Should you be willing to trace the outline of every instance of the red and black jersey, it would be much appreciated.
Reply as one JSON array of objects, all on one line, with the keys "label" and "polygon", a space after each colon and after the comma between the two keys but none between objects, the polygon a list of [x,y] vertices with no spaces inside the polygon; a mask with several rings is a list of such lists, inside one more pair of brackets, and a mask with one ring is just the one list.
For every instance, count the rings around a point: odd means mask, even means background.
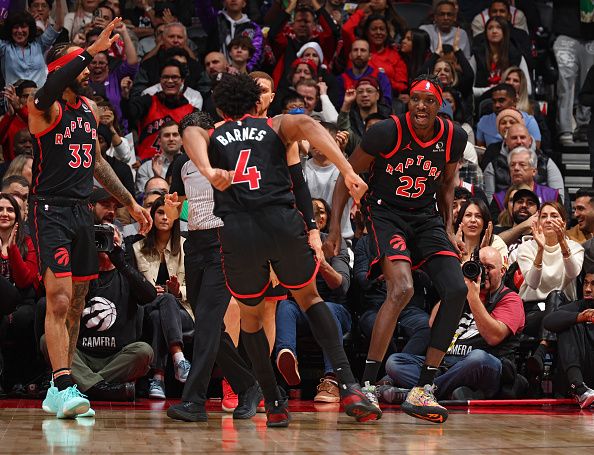
[{"label": "red and black jersey", "polygon": [[97,138],[97,121],[87,99],[80,96],[74,106],[62,100],[58,100],[60,112],[57,118],[47,129],[35,135],[35,141],[33,142],[32,193],[36,195],[84,199],[90,197],[93,187],[93,179]]},{"label": "red and black jersey", "polygon": [[467,140],[467,133],[460,127],[455,125],[450,121],[437,117],[435,121],[435,137],[424,143],[417,137],[411,124],[410,113],[405,113],[375,124],[364,136],[360,146],[365,152],[375,157],[370,169],[369,186],[364,202],[370,204],[380,201],[390,207],[407,210],[421,209],[435,203],[435,194],[438,187],[438,179],[448,163],[455,163],[461,159]]},{"label": "red and black jersey", "polygon": [[222,218],[232,212],[243,212],[255,210],[271,205],[294,205],[294,196],[291,190],[292,184],[287,164],[285,145],[271,126],[272,119],[245,116],[239,120],[226,122],[210,132],[210,145],[209,154],[213,167],[235,171],[233,182],[230,188],[222,192],[214,190],[215,215]]}]

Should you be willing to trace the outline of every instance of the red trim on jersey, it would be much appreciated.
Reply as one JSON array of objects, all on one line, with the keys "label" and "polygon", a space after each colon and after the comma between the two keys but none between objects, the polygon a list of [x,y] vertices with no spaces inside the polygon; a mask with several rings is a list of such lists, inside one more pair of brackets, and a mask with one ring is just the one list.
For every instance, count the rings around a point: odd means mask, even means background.
[{"label": "red trim on jersey", "polygon": [[82,103],[80,97],[77,97],[76,104],[73,105],[68,102],[66,102],[66,104],[74,109],[79,109]]},{"label": "red trim on jersey", "polygon": [[317,259],[316,262],[316,266],[314,271],[311,277],[305,282],[301,284],[297,285],[287,285],[283,283],[282,283],[279,278],[279,283],[284,287],[290,289],[300,289],[308,285],[315,279],[319,269],[320,263]]},{"label": "red trim on jersey", "polygon": [[80,97],[85,103],[91,111],[91,112],[97,123],[97,126],[100,122],[100,121],[92,107],[91,103],[90,103],[89,99],[83,96],[80,96]]},{"label": "red trim on jersey", "polygon": [[[38,263],[38,271],[41,271],[42,262],[41,261],[41,254],[39,244],[39,232],[37,218],[38,218],[37,213],[38,202],[36,201],[34,202],[33,215],[33,219],[35,230],[36,244],[36,248]],[[41,282],[43,281],[43,277],[38,273]]]},{"label": "red trim on jersey", "polygon": [[268,126],[272,128],[273,126],[273,119],[269,117],[268,119],[267,117],[267,122]]},{"label": "red trim on jersey", "polygon": [[460,257],[455,253],[451,251],[443,250],[440,251],[436,252],[425,258],[418,263],[413,266],[411,270],[416,270],[420,268],[432,257],[436,255],[445,256],[450,256],[454,257],[460,261]]},{"label": "red trim on jersey", "polygon": [[285,300],[288,298],[288,294],[283,294],[285,295],[275,296],[265,296],[264,299],[266,301],[273,302],[277,302],[281,300]]},{"label": "red trim on jersey", "polygon": [[263,297],[263,295],[267,290],[269,286],[271,283],[271,281],[268,282],[262,291],[257,293],[244,295],[237,293],[231,289],[231,288],[227,279],[226,274],[225,277],[226,285],[231,294],[235,297],[239,299],[245,298],[246,299]]},{"label": "red trim on jersey", "polygon": [[50,132],[53,129],[59,124],[62,118],[63,113],[61,104],[58,102],[59,109],[59,113],[58,115],[52,124],[44,130],[42,132],[34,134],[34,138],[39,138]]},{"label": "red trim on jersey", "polygon": [[436,117],[440,124],[440,129],[436,136],[429,141],[424,143],[417,136],[410,119],[410,112],[407,112],[405,116],[406,117],[407,125],[410,131],[413,138],[417,144],[423,148],[426,148],[431,146],[439,140],[443,133],[444,129],[444,124],[440,116]]},{"label": "red trim on jersey", "polygon": [[225,278],[225,282],[226,286],[230,292],[233,296],[240,299],[243,298],[257,298],[262,296],[266,291],[271,283],[270,279],[262,291],[258,293],[254,294],[246,295],[239,294],[232,290],[229,284],[225,269],[224,262],[224,257],[220,235],[220,228],[217,228],[217,234],[219,241],[220,247],[221,263],[221,267]]},{"label": "red trim on jersey", "polygon": [[454,126],[452,121],[448,119],[447,121],[449,129],[449,133],[448,138],[446,143],[446,147],[445,151],[446,155],[446,164],[448,164],[450,160],[451,152],[451,147],[453,139],[454,131]]},{"label": "red trim on jersey", "polygon": [[399,260],[406,261],[412,264],[412,263],[411,259],[407,256],[403,255],[394,255],[390,256],[387,256],[385,257],[391,261],[395,261]]},{"label": "red trim on jersey", "polygon": [[38,170],[38,174],[33,186],[32,185],[31,192],[32,194],[36,194],[36,191],[39,184],[39,178],[41,174],[42,170],[43,152],[41,143],[39,138],[37,138],[38,145],[39,149],[39,159]]},{"label": "red trim on jersey", "polygon": [[[60,278],[71,277],[72,275],[72,273],[70,272],[59,272],[57,273],[52,271],[54,274],[56,278]],[[51,268],[50,269],[51,271]]]},{"label": "red trim on jersey", "polygon": [[388,159],[392,157],[399,149],[401,144],[402,138],[402,127],[399,118],[395,115],[391,115],[390,117],[392,118],[396,125],[397,135],[397,142],[395,148],[390,152],[386,155],[382,155],[383,158]]},{"label": "red trim on jersey", "polygon": [[73,282],[77,282],[90,281],[98,278],[99,275],[97,274],[92,274],[94,275],[78,276],[72,275],[72,280]]},{"label": "red trim on jersey", "polygon": [[212,128],[208,130],[208,133],[209,137],[212,137],[212,133],[213,134],[215,129],[213,128]]}]

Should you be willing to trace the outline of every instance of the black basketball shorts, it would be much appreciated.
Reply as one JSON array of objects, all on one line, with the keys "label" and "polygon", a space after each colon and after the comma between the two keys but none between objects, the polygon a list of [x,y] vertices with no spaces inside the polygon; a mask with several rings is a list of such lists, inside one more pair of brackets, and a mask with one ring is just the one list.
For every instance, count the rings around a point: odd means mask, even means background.
[{"label": "black basketball shorts", "polygon": [[447,255],[459,258],[453,246],[446,233],[442,217],[433,206],[414,211],[398,210],[374,203],[364,207],[366,223],[371,242],[370,246],[372,255],[368,276],[373,279],[381,274],[380,261],[384,257],[392,261],[406,261],[410,263],[412,268],[420,268],[432,255]]},{"label": "black basketball shorts", "polygon": [[258,302],[254,300],[263,299],[270,285],[270,264],[276,274],[281,285],[287,289],[300,289],[315,279],[318,267],[314,252],[309,245],[306,227],[302,216],[294,207],[272,206],[257,211],[232,213],[224,217],[224,226],[219,229],[222,253],[223,267],[227,285],[232,295],[243,303]]},{"label": "black basketball shorts", "polygon": [[72,276],[72,281],[88,281],[98,277],[98,256],[95,243],[93,214],[88,201],[60,198],[49,198],[33,197],[30,202],[29,213],[29,222],[33,241],[38,255],[39,267],[39,274],[43,278],[45,272],[48,267],[57,277],[65,277]]}]

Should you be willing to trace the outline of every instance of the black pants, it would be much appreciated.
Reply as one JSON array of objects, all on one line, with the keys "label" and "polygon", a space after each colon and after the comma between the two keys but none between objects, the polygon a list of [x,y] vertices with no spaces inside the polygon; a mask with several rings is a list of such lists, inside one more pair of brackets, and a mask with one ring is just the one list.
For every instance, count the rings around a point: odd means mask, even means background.
[{"label": "black pants", "polygon": [[580,368],[585,382],[590,388],[594,387],[594,326],[591,324],[579,323],[564,331],[557,333],[558,355],[560,364],[564,372],[567,372],[570,367],[576,367]]},{"label": "black pants", "polygon": [[152,330],[151,346],[154,352],[153,363],[151,367],[158,370],[165,370],[169,353],[170,346],[178,344],[183,348],[183,334],[191,331],[194,324],[190,315],[182,308],[180,304],[172,294],[166,293],[159,296],[152,302],[144,306],[145,318],[146,322]]},{"label": "black pants", "polygon": [[16,309],[17,305],[21,304],[23,300],[22,296],[18,289],[8,279],[3,276],[0,276],[0,316],[7,315],[11,314]]},{"label": "black pants", "polygon": [[221,264],[220,246],[216,229],[197,231],[190,231],[184,246],[185,258],[186,287],[189,301],[195,315],[194,347],[192,365],[182,396],[182,401],[201,403],[206,402],[208,386],[215,360],[235,392],[241,393],[254,384],[255,380],[245,361],[240,357],[229,335],[225,332],[223,321],[231,295],[226,286]]}]

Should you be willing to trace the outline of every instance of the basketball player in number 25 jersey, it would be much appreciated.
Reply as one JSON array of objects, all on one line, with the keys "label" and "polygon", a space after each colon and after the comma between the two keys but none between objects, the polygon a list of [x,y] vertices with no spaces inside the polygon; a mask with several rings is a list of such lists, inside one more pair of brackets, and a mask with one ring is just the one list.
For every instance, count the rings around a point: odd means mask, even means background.
[{"label": "basketball player in number 25 jersey", "polygon": [[[443,101],[440,82],[432,76],[423,76],[413,80],[410,90],[409,112],[380,122],[367,131],[361,143],[349,160],[356,172],[369,172],[369,190],[364,199],[362,209],[372,244],[370,271],[371,278],[383,273],[387,287],[387,296],[378,313],[374,326],[363,378],[364,386],[363,390],[372,401],[375,396],[374,384],[401,311],[408,303],[413,293],[412,267],[423,267],[430,277],[440,296],[442,304],[431,330],[430,343],[417,385],[409,393],[401,408],[410,415],[441,424],[448,418],[447,410],[438,404],[433,393],[433,380],[457,326],[465,300],[467,290],[461,270],[452,222],[452,207],[457,166],[467,141],[466,133],[450,121],[438,118],[437,113]],[[348,198],[339,177],[333,197],[330,233],[325,248],[337,249],[340,238],[340,226],[337,222]]]}]

